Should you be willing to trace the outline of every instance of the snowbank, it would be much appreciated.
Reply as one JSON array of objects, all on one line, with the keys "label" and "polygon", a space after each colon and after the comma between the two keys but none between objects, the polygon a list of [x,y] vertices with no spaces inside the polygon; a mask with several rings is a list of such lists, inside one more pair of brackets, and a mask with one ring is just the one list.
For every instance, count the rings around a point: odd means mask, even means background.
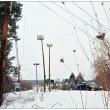
[{"label": "snowbank", "polygon": [[0,108],[6,108],[17,109],[26,108],[24,109],[31,108],[29,109],[34,108],[93,108],[107,108],[106,102],[105,101],[105,97],[108,97],[108,108],[110,108],[110,97],[108,93],[109,92],[99,91],[67,91],[61,91],[61,90],[49,92],[44,93],[42,92],[38,93],[34,90],[32,90],[28,91],[18,92],[6,94],[5,97],[6,97],[4,101],[2,106]]}]

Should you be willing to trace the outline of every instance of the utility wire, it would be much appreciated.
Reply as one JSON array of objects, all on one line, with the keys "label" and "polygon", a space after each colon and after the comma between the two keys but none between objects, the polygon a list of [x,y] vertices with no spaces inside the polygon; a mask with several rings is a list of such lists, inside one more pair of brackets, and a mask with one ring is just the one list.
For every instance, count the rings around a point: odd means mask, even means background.
[{"label": "utility wire", "polygon": [[[88,78],[85,73],[83,69],[83,78],[85,74],[86,77],[88,81]],[[75,53],[74,52],[75,57],[75,61],[76,63],[74,64],[78,64],[77,61]],[[72,34],[74,41],[76,40],[75,39],[73,33]],[[77,42],[75,42],[75,43],[76,43]],[[81,64],[82,66],[82,63]]]},{"label": "utility wire", "polygon": [[48,7],[48,6],[41,2],[38,3],[40,3],[45,7],[58,16],[62,19],[69,24],[74,25],[69,21],[67,20],[62,16],[56,12],[52,9]]},{"label": "utility wire", "polygon": [[83,9],[73,1],[71,2],[75,5],[87,15],[93,19],[93,20],[98,21],[94,18]]},{"label": "utility wire", "polygon": [[[88,40],[91,52],[92,56],[94,60],[95,63],[95,61],[94,55],[92,49],[92,48],[89,37],[88,38],[88,34],[87,36]],[[87,28],[87,24],[86,27],[86,33],[88,33]]]},{"label": "utility wire", "polygon": [[[68,20],[66,19],[58,13],[56,12],[52,9],[48,7],[48,6],[41,2],[38,3],[40,3],[49,10],[55,14],[62,19],[67,23],[73,26],[75,25],[73,24]],[[93,39],[94,39],[94,38],[93,37]]]},{"label": "utility wire", "polygon": [[[82,28],[76,27],[81,31],[85,33],[85,34],[89,36],[94,40],[97,40],[95,39],[90,35],[86,32],[81,29]],[[65,3],[62,4],[66,7],[64,8],[70,12],[69,10],[65,5]],[[85,25],[87,25],[86,23]],[[94,19],[95,19],[95,18],[94,17]]]},{"label": "utility wire", "polygon": [[[70,11],[66,6],[64,1],[63,5],[65,6],[65,9],[69,11],[70,13]],[[77,27],[80,31],[82,31],[86,34],[88,34],[81,29],[82,28]],[[90,35],[89,35],[92,39],[97,40],[95,39]],[[86,23],[85,25],[87,25]]]},{"label": "utility wire", "polygon": [[[66,6],[64,1],[63,4],[64,5],[66,10],[71,13],[67,7]],[[82,28],[78,29],[82,31],[88,36],[87,32],[85,32],[82,30],[80,29]],[[96,21],[96,22],[98,21],[94,18]],[[91,37],[90,34],[89,36]],[[86,23],[85,25],[87,25]],[[92,18],[93,18],[93,17],[92,16]],[[92,25],[91,24],[91,26],[92,26]],[[93,39],[93,38],[92,37],[92,39]],[[94,40],[95,40],[95,39],[94,38]]]},{"label": "utility wire", "polygon": [[68,67],[65,63],[63,57],[62,59],[61,57],[60,62],[64,64],[65,68],[71,73],[70,69]]},{"label": "utility wire", "polygon": [[[61,18],[66,22],[74,27],[74,26],[71,22],[67,20],[59,14],[50,8],[46,5],[44,3],[40,2],[41,4],[52,12]],[[77,26],[75,27],[80,30],[80,31],[84,33],[90,37],[95,41],[97,40],[91,36],[91,35],[87,33],[83,30]],[[86,53],[84,52],[87,57],[87,59],[89,59]],[[70,71],[69,68],[68,70]],[[67,68],[67,67],[66,66],[66,68]]]},{"label": "utility wire", "polygon": [[74,26],[75,33],[78,40],[83,51],[88,60],[90,61],[89,58],[82,45],[77,34],[75,27]]},{"label": "utility wire", "polygon": [[[85,73],[84,69],[83,71],[83,77],[86,76],[87,80],[89,80],[86,74]],[[74,52],[75,57],[75,61],[76,63],[74,64],[78,64],[75,53]],[[73,37],[74,39],[74,36]],[[81,64],[82,66],[82,63]]]},{"label": "utility wire", "polygon": [[100,32],[98,33],[102,32],[102,31],[101,25],[98,19],[98,17],[93,4],[94,3],[90,2],[94,12],[95,16],[97,20],[98,26],[99,24]]},{"label": "utility wire", "polygon": [[[97,22],[97,20],[88,13],[86,11],[73,1],[71,2],[75,5],[82,11],[87,15],[93,19],[93,20]],[[110,30],[110,29],[105,26],[104,25],[100,23],[105,29]]]},{"label": "utility wire", "polygon": [[[73,26],[74,28],[74,24],[73,24],[68,20],[66,19],[62,16],[56,12],[52,9],[48,7],[48,6],[41,2],[38,3],[40,3],[49,10],[55,14],[62,19],[67,23]],[[89,34],[84,31],[84,30],[77,26],[75,26],[77,29],[86,34],[90,37],[92,38],[90,39],[94,39],[92,40],[96,41],[96,38],[94,38]]]},{"label": "utility wire", "polygon": [[[74,26],[71,22],[67,20],[59,14],[50,8],[46,5],[44,3],[40,2],[41,4],[52,12],[61,18],[66,22],[71,25]],[[89,34],[82,29],[77,26],[74,27],[76,28],[90,37],[91,37],[91,40],[92,38],[95,42],[97,40],[94,38]],[[87,55],[86,54],[87,58],[88,59],[89,59]],[[98,41],[98,43],[99,43],[99,42]]]},{"label": "utility wire", "polygon": [[64,63],[65,68],[71,73],[72,73],[66,64]]},{"label": "utility wire", "polygon": [[79,20],[85,24],[86,24],[92,28],[97,32],[100,32],[93,26],[92,26],[85,21],[83,20],[79,17],[75,15],[66,9],[60,6],[54,2],[50,2],[60,8],[66,12],[71,15],[75,18]]},{"label": "utility wire", "polygon": [[[74,26],[71,22],[65,19],[64,17],[61,16],[62,16],[50,8],[46,5],[44,3],[40,2],[42,5],[54,13],[55,13],[56,15],[63,19],[63,20],[72,25],[72,26]],[[92,39],[96,41],[96,39],[92,37],[92,36],[77,26],[74,27],[78,29],[81,31],[92,38]],[[82,48],[87,58],[89,60],[89,59],[84,49]],[[79,41],[81,41],[79,40]],[[82,45],[81,43],[80,43]],[[79,39],[79,38],[78,39]],[[81,47],[82,47],[82,46]]]},{"label": "utility wire", "polygon": [[[95,41],[96,41],[96,38],[94,38],[89,34],[82,29],[77,26],[75,26],[76,28],[87,35],[92,39]],[[99,42],[98,41],[98,43],[99,43]]]},{"label": "utility wire", "polygon": [[[87,33],[88,33],[86,29],[86,34],[88,38],[90,46],[90,47],[94,61],[95,63],[95,60],[92,50],[89,38]],[[81,91],[80,91],[82,103],[83,109],[84,107],[83,102],[82,95]],[[65,5],[64,3],[65,8],[67,8]],[[87,99],[86,100],[86,104],[87,104]],[[87,96],[85,97],[87,98]],[[85,106],[86,109],[86,105]],[[97,22],[97,21],[96,20],[96,22]],[[87,94],[86,93],[86,95],[87,95]]]},{"label": "utility wire", "polygon": [[102,6],[106,17],[108,25],[108,27],[110,27],[109,23],[109,19],[106,11],[104,5],[103,1],[102,4]]}]

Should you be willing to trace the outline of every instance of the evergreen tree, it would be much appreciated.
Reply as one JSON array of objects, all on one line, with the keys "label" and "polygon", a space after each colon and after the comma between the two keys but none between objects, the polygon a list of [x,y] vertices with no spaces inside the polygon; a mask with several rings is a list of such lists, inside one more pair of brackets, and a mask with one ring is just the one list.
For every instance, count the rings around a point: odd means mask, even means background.
[{"label": "evergreen tree", "polygon": [[[22,8],[22,4],[18,2],[14,1],[8,1],[8,13],[7,11],[8,15],[8,34],[7,45],[7,49],[5,57],[5,71],[2,77],[4,78],[0,79],[0,80],[5,79],[6,76],[10,74],[15,74],[15,70],[16,66],[15,68],[12,64],[12,59],[13,61],[15,57],[13,56],[9,57],[11,56],[9,56],[13,46],[13,40],[17,39],[18,38],[17,33],[18,26],[17,23],[21,18],[22,16],[21,17]],[[4,8],[5,3],[4,1],[0,1],[0,48],[1,46],[2,42],[3,24],[5,11]],[[1,84],[0,89],[0,105],[1,105],[3,100],[3,96],[2,92],[3,88],[2,89],[3,85],[3,81],[1,81],[0,86]]]},{"label": "evergreen tree", "polygon": [[75,76],[73,72],[70,76],[69,81],[70,82],[68,82],[71,88],[71,89],[75,89],[76,83]]},{"label": "evergreen tree", "polygon": [[[9,8],[8,12],[9,16],[8,14],[9,19],[8,30],[7,48],[6,59],[6,67],[5,71],[7,72],[4,72],[8,75],[12,73],[15,73],[15,68],[17,68],[12,65],[12,60],[16,59],[15,58],[14,56],[9,57],[11,56],[9,56],[13,46],[13,40],[18,39],[17,32],[18,27],[17,23],[21,18],[22,17],[21,14],[22,8],[22,4],[18,2],[14,1],[10,2],[9,3]],[[3,21],[4,7],[4,2],[1,1],[0,4],[0,16],[1,14],[0,19],[0,33],[1,31],[0,36],[1,36],[0,39],[0,45],[2,41],[2,31]]]},{"label": "evergreen tree", "polygon": [[76,78],[77,82],[80,83],[85,81],[83,76],[80,72]]}]

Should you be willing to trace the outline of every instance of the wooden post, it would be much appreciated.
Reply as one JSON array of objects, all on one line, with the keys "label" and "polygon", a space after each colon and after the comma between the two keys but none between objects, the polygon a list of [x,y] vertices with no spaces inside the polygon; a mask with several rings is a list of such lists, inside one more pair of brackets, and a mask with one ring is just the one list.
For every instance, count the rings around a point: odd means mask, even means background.
[{"label": "wooden post", "polygon": [[43,64],[44,76],[44,92],[46,92],[46,75],[45,70],[45,66],[44,53],[43,44],[43,40],[41,40],[42,48],[42,54],[43,60]]}]

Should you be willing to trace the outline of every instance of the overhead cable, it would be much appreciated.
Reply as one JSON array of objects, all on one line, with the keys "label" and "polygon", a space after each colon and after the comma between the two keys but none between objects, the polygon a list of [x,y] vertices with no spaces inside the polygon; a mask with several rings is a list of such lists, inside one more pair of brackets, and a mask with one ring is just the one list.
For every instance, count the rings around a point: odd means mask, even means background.
[{"label": "overhead cable", "polygon": [[[49,10],[55,14],[62,19],[67,23],[73,26],[74,28],[74,26],[79,30],[85,34],[86,34],[92,39],[95,41],[96,41],[96,38],[94,38],[89,34],[84,31],[84,30],[70,22],[70,21],[66,19],[58,13],[56,12],[52,9],[48,7],[48,6],[41,2],[38,3],[40,3]],[[98,43],[99,43],[99,42],[98,41]]]},{"label": "overhead cable", "polygon": [[79,20],[85,24],[86,24],[92,28],[97,32],[100,32],[93,26],[92,26],[88,23],[79,17],[75,15],[66,9],[60,6],[54,2],[50,2],[52,3],[66,12],[71,15],[75,18]]},{"label": "overhead cable", "polygon": [[106,17],[108,25],[108,27],[110,27],[109,23],[109,19],[106,11],[104,5],[103,1],[102,4],[102,6]]},{"label": "overhead cable", "polygon": [[93,4],[94,3],[90,2],[94,12],[95,16],[97,20],[97,24],[98,23],[100,29],[100,33],[102,33],[102,30],[101,25],[98,19],[98,17]]},{"label": "overhead cable", "polygon": [[[97,22],[97,20],[88,13],[86,12],[88,11],[86,11],[73,1],[71,2],[75,5],[82,11],[87,15],[93,19],[93,20]],[[104,25],[100,23],[105,29],[110,30],[110,29],[105,26]]]},{"label": "overhead cable", "polygon": [[88,60],[89,60],[89,58],[87,54],[82,45],[77,34],[75,27],[74,26],[75,33],[78,40],[83,51]]}]

